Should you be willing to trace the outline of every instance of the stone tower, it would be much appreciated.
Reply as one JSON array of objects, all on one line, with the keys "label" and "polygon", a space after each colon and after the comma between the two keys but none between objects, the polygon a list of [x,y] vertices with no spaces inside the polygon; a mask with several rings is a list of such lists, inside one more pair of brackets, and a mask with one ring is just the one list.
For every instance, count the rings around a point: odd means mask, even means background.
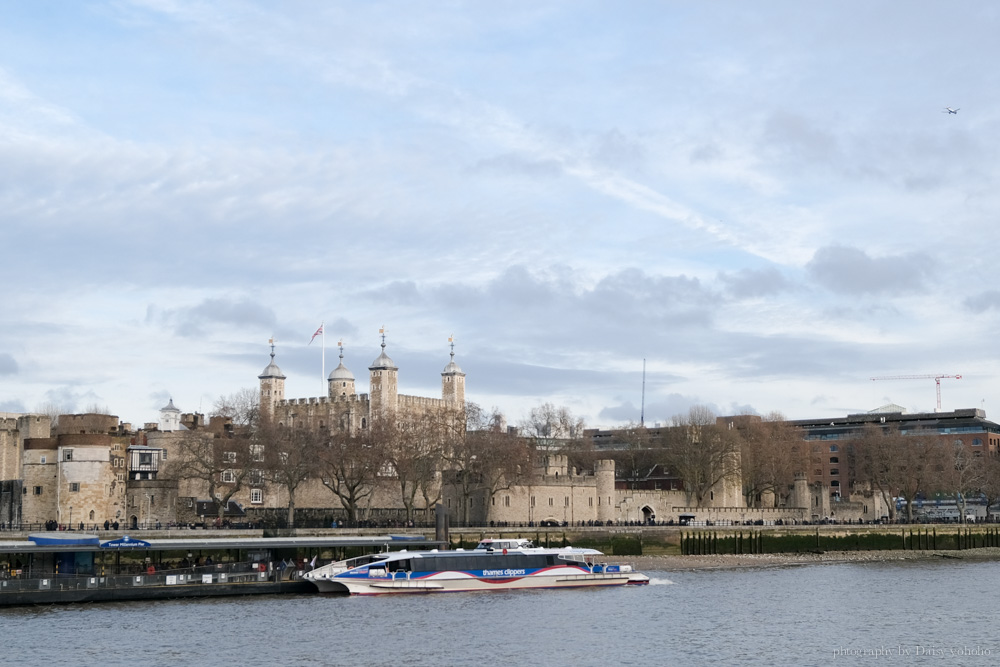
[{"label": "stone tower", "polygon": [[449,403],[460,406],[464,405],[465,393],[465,375],[459,366],[454,362],[454,340],[450,336],[449,341],[451,348],[450,356],[451,360],[444,369],[442,373],[442,399]]},{"label": "stone tower", "polygon": [[385,351],[386,346],[384,329],[380,329],[382,340],[381,346],[382,352],[369,368],[370,374],[370,395],[371,417],[375,419],[382,415],[395,411],[397,404],[397,381],[398,369]]},{"label": "stone tower", "polygon": [[598,499],[597,514],[597,520],[603,523],[616,518],[613,500],[615,496],[615,460],[600,460],[595,462],[596,494]]},{"label": "stone tower", "polygon": [[274,415],[274,408],[279,401],[284,400],[285,382],[286,378],[274,361],[275,354],[273,338],[269,341],[271,348],[271,361],[259,377],[260,381],[260,408],[261,414]]},{"label": "stone tower", "polygon": [[340,352],[339,356],[340,362],[338,366],[329,374],[328,381],[328,396],[333,399],[340,397],[355,395],[355,379],[352,373],[343,364],[344,357],[342,340],[338,344]]},{"label": "stone tower", "polygon": [[160,414],[158,430],[163,431],[180,431],[180,421],[181,411],[174,406],[171,397],[167,405],[160,409]]},{"label": "stone tower", "polygon": [[811,501],[809,489],[805,473],[795,473],[794,478],[793,489],[791,501],[791,506],[799,508],[810,509]]}]

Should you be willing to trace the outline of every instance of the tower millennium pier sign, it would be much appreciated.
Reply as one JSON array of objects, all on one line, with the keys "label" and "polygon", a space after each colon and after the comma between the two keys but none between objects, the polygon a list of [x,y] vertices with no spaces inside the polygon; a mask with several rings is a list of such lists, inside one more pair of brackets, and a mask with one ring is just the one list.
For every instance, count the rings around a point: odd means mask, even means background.
[{"label": "tower millennium pier sign", "polygon": [[121,538],[114,540],[101,543],[100,546],[103,549],[127,549],[148,548],[151,546],[149,542],[137,539],[133,539],[126,535]]}]

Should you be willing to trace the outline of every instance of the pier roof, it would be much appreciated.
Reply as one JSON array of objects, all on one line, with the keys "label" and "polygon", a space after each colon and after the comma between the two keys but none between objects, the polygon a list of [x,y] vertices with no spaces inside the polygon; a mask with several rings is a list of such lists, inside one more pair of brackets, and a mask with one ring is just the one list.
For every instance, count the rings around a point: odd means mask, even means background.
[{"label": "pier roof", "polygon": [[[356,547],[391,547],[400,548],[419,547],[434,548],[443,544],[420,535],[397,535],[363,536],[346,536],[270,537],[234,537],[146,539],[150,546],[146,549],[133,549],[147,551],[172,551],[195,550],[310,548]],[[101,551],[100,545],[93,543],[57,543],[39,544],[29,539],[0,541],[0,554],[24,554],[31,553]],[[111,541],[125,536],[116,534],[105,538]]]}]

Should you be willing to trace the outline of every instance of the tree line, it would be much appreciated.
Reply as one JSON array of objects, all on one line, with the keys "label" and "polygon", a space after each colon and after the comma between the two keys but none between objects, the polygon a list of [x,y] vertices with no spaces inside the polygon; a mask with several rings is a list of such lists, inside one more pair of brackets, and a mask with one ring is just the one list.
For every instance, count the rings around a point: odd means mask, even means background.
[{"label": "tree line", "polygon": [[[498,492],[520,485],[537,471],[545,454],[565,454],[572,469],[591,470],[598,459],[614,459],[618,482],[631,489],[646,488],[652,479],[676,482],[690,507],[704,506],[721,484],[739,487],[747,508],[769,508],[787,505],[795,476],[813,471],[828,453],[777,412],[762,416],[747,414],[720,418],[706,406],[695,406],[660,428],[631,423],[613,432],[609,443],[597,448],[583,421],[566,408],[546,403],[531,410],[515,428],[508,428],[499,409],[486,410],[475,404],[417,414],[374,416],[368,426],[355,432],[291,427],[273,422],[260,412],[256,391],[248,389],[218,399],[211,414],[222,417],[232,426],[214,436],[194,431],[183,438],[174,468],[175,476],[200,481],[217,506],[220,521],[230,500],[245,489],[266,486],[283,489],[288,498],[288,525],[293,527],[297,492],[309,480],[317,480],[344,509],[350,522],[358,521],[377,488],[392,488],[409,521],[417,511],[440,503],[444,488],[450,488],[458,503],[456,520],[468,523],[472,498],[482,498],[487,507]],[[908,520],[914,519],[914,501],[923,494],[948,493],[963,501],[972,496],[984,496],[991,505],[1000,495],[1000,459],[976,456],[963,446],[947,444],[934,432],[903,434],[897,429],[871,424],[841,443],[843,478],[882,497],[895,519],[895,498],[906,498]]]},{"label": "tree line", "polygon": [[218,399],[212,414],[224,418],[231,426],[218,433],[192,432],[183,436],[171,474],[180,479],[197,480],[216,503],[220,522],[231,499],[250,488],[278,487],[288,496],[288,526],[294,526],[297,493],[308,480],[317,480],[345,510],[349,522],[359,521],[366,502],[379,488],[396,486],[396,495],[410,521],[419,508],[429,508],[440,502],[444,485],[452,487],[459,502],[459,520],[467,522],[471,497],[484,494],[487,503],[498,490],[517,484],[532,470],[532,449],[527,439],[506,428],[502,414],[496,409],[488,411],[471,402],[460,408],[445,408],[414,415],[378,414],[358,432],[293,427],[275,422],[259,409],[255,392],[249,389]]}]

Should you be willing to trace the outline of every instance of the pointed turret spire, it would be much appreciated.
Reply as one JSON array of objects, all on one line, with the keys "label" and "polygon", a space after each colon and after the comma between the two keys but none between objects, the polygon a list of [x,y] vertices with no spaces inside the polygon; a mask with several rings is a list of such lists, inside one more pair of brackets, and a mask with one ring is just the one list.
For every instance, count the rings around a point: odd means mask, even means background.
[{"label": "pointed turret spire", "polygon": [[448,338],[450,349],[450,361],[444,369],[441,375],[463,374],[461,369],[454,359],[455,355],[454,346],[455,348],[455,341],[453,335]]},{"label": "pointed turret spire", "polygon": [[348,381],[353,382],[355,378],[351,372],[345,367],[343,362],[344,356],[344,348],[342,339],[337,342],[339,349],[339,355],[340,363],[330,374],[328,379],[332,381],[336,380],[341,381]]},{"label": "pointed turret spire", "polygon": [[384,324],[379,331],[382,340],[381,345],[382,351],[380,355],[372,364],[369,368],[369,370],[386,369],[398,370],[391,358],[385,353],[386,343],[385,341],[386,335]]},{"label": "pointed turret spire", "polygon": [[276,364],[274,360],[275,356],[275,342],[273,337],[269,339],[269,344],[271,349],[270,354],[271,360],[269,364],[259,376],[259,379],[270,378],[276,378],[285,379],[285,377],[278,366]]}]

